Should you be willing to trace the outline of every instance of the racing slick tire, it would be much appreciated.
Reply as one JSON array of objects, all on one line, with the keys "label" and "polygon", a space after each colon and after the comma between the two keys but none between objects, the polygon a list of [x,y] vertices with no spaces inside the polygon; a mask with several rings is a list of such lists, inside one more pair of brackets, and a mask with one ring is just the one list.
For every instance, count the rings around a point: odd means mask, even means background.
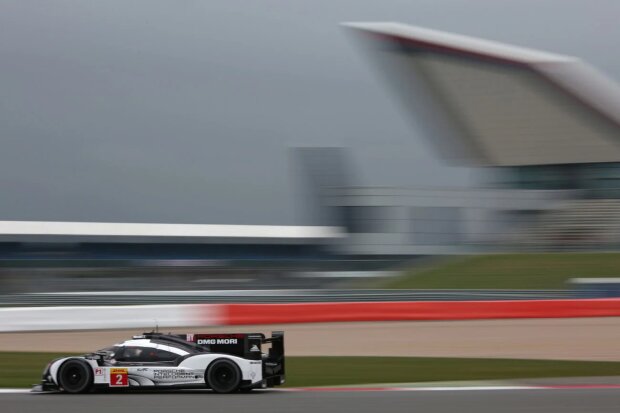
[{"label": "racing slick tire", "polygon": [[91,366],[82,360],[74,359],[70,359],[62,364],[58,372],[58,385],[64,392],[73,394],[82,393],[89,391],[93,384],[93,374]]},{"label": "racing slick tire", "polygon": [[231,393],[238,390],[242,378],[240,369],[233,361],[226,359],[217,359],[209,365],[205,375],[207,385],[216,393]]}]

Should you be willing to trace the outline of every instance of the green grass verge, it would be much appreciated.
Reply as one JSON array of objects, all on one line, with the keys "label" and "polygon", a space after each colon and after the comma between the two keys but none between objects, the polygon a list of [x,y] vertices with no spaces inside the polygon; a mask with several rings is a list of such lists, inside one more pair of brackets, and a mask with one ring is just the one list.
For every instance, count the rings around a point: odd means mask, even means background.
[{"label": "green grass verge", "polygon": [[578,277],[620,277],[620,253],[548,253],[546,254],[508,254],[486,255],[454,259],[438,264],[432,267],[408,271],[400,277],[384,281],[375,287],[382,288],[407,289],[559,289],[566,288],[568,279]]},{"label": "green grass verge", "polygon": [[[297,387],[304,386],[353,385],[359,384],[423,382],[470,380],[488,380],[553,377],[604,376],[620,376],[620,362],[553,361],[538,360],[488,359],[453,358],[360,357],[287,357],[287,386]],[[42,370],[49,361],[62,355],[51,353],[0,352],[0,387],[26,387],[39,382]]]},{"label": "green grass verge", "polygon": [[40,382],[42,373],[47,363],[56,358],[67,356],[67,353],[48,353],[26,352],[0,352],[0,387],[27,387]]},{"label": "green grass verge", "polygon": [[467,380],[493,380],[527,378],[562,377],[608,376],[620,375],[620,362],[599,362],[565,361],[497,359],[449,358],[383,357],[290,357],[287,366],[287,386],[319,386],[378,383],[400,383]]}]

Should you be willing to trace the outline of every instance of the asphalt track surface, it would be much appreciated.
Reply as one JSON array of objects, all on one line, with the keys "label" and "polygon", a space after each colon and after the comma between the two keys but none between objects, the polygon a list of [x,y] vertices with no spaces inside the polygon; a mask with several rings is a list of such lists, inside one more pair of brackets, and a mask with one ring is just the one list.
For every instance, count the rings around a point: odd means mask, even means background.
[{"label": "asphalt track surface", "polygon": [[208,392],[142,393],[70,395],[54,394],[0,394],[0,410],[4,413],[36,413],[40,412],[51,413],[82,412],[97,413],[144,412],[154,413],[187,412],[235,412],[272,413],[282,412],[305,413],[327,412],[352,413],[400,412],[451,413],[520,413],[616,413],[620,411],[620,389],[574,389],[480,390],[472,391],[456,390],[434,391],[301,391],[297,392],[261,391],[248,394],[219,395]]}]

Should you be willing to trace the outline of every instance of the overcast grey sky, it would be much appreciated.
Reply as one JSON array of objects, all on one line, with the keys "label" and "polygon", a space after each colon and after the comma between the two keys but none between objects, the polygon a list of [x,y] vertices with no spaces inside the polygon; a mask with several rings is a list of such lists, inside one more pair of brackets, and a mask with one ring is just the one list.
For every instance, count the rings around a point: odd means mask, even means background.
[{"label": "overcast grey sky", "polygon": [[295,187],[298,178],[292,173],[288,149],[297,146],[350,146],[361,185],[466,186],[471,178],[460,169],[442,166],[349,35],[337,25],[343,21],[397,21],[582,57],[616,80],[620,79],[620,57],[617,46],[620,36],[620,0],[374,0],[199,0],[99,0],[0,0],[0,219],[263,224],[308,224]]}]

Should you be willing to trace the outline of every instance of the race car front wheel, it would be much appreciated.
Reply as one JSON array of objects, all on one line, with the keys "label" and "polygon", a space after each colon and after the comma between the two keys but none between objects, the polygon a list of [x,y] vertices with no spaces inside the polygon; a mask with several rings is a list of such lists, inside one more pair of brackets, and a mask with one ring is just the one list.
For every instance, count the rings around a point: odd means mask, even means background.
[{"label": "race car front wheel", "polygon": [[68,393],[82,393],[88,391],[91,387],[93,383],[93,375],[92,368],[85,361],[73,359],[74,360],[69,360],[63,363],[58,372],[58,386]]},{"label": "race car front wheel", "polygon": [[238,389],[241,382],[241,373],[237,365],[229,359],[217,359],[208,368],[206,375],[206,380],[209,387],[216,393],[229,393],[234,392]]}]

